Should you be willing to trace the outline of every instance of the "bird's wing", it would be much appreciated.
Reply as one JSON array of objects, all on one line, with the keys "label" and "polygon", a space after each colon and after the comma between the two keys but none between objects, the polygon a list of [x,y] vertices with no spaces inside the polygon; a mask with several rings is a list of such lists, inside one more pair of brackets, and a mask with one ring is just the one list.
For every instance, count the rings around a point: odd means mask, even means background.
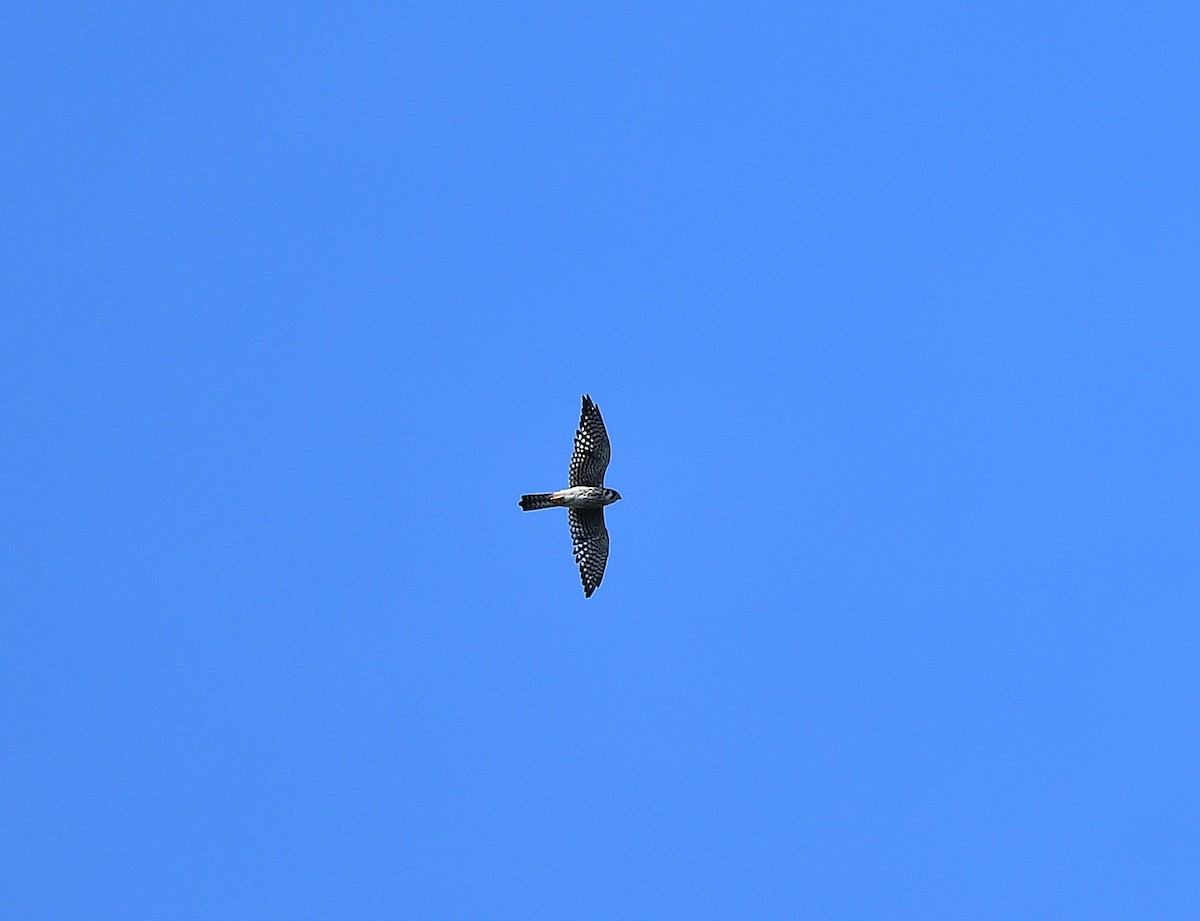
[{"label": "bird's wing", "polygon": [[587,394],[582,397],[581,419],[574,441],[574,448],[569,467],[569,486],[602,486],[605,472],[610,459],[610,442],[599,410]]},{"label": "bird's wing", "polygon": [[585,597],[590,597],[602,581],[609,553],[609,535],[605,525],[603,509],[577,509],[573,508],[568,510],[569,525],[572,537],[575,560],[579,566]]}]

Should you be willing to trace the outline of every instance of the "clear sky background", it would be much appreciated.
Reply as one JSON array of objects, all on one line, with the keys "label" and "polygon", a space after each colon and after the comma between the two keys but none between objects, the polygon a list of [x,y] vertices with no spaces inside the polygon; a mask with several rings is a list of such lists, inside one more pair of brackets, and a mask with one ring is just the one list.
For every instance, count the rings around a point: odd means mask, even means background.
[{"label": "clear sky background", "polygon": [[[1200,204],[1196,9],[1192,3],[439,4],[28,4],[6,11],[0,41],[3,246],[0,250],[1,533],[0,916],[15,919],[1173,919],[1200,918],[1200,450]],[[519,493],[562,487],[582,392],[600,404],[613,441],[612,555],[603,587],[584,601],[561,512],[520,513]]]}]

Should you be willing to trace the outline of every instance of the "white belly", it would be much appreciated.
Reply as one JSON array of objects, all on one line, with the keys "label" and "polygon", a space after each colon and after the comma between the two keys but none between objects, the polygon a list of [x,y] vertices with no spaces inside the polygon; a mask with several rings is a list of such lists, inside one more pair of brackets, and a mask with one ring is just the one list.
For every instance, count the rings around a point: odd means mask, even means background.
[{"label": "white belly", "polygon": [[603,488],[591,486],[575,486],[554,493],[554,498],[560,501],[563,506],[570,508],[599,508],[605,505],[605,494]]}]

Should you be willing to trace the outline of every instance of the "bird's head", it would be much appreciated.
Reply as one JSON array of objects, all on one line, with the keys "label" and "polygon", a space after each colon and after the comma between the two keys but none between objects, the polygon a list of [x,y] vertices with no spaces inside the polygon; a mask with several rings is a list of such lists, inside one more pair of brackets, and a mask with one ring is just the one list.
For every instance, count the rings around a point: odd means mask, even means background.
[{"label": "bird's head", "polygon": [[615,490],[611,489],[606,489],[605,492],[606,504],[610,504],[619,500],[623,497]]}]

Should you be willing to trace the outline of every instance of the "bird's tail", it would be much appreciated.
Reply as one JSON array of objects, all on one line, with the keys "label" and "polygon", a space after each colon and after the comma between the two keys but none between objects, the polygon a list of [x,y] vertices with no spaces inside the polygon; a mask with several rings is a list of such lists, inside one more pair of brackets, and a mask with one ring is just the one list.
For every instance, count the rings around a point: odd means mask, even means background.
[{"label": "bird's tail", "polygon": [[523,495],[520,500],[520,506],[524,511],[528,511],[554,507],[556,504],[551,493],[542,493],[538,494],[533,494]]}]

